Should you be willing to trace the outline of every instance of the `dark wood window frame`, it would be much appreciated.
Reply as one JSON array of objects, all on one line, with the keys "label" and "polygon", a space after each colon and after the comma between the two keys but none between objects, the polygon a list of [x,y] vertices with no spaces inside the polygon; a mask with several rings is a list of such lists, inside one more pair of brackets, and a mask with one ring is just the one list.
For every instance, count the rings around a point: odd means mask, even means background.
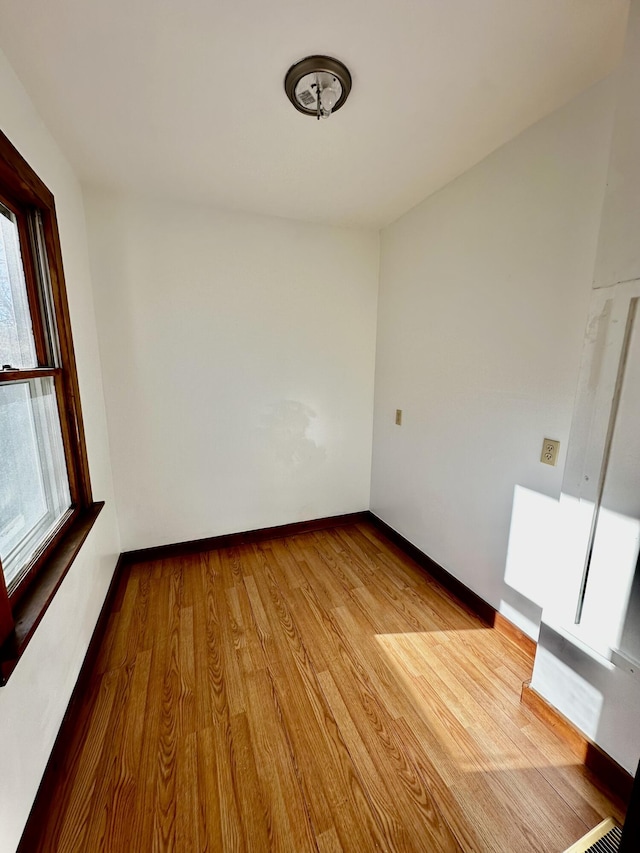
[{"label": "dark wood window frame", "polygon": [[[0,201],[16,216],[38,367],[26,369],[0,369],[0,385],[38,378],[51,377],[55,390],[72,507],[65,514],[54,534],[45,540],[15,589],[8,593],[0,563],[0,685],[4,684],[17,663],[90,530],[104,503],[94,502],[92,496],[77,375],[62,263],[62,256],[53,195],[4,134],[0,131]],[[45,251],[49,282],[44,282],[37,272],[38,244],[31,232],[37,217],[40,222],[41,243]],[[43,293],[45,286],[49,291],[55,321],[46,319],[46,298]],[[56,342],[51,344],[48,327],[55,325]]]}]

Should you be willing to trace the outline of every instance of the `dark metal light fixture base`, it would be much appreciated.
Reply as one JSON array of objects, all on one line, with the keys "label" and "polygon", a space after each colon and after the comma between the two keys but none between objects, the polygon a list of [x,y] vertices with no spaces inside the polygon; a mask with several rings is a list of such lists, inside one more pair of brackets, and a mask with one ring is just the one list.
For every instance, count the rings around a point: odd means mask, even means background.
[{"label": "dark metal light fixture base", "polygon": [[[351,74],[344,64],[335,58],[321,55],[315,55],[303,59],[291,66],[285,77],[284,86],[287,96],[297,110],[306,115],[314,117],[325,117],[341,108],[345,102],[351,90],[352,82]],[[321,102],[321,92],[325,89],[330,89],[335,95],[335,101],[329,110],[323,109]]]}]

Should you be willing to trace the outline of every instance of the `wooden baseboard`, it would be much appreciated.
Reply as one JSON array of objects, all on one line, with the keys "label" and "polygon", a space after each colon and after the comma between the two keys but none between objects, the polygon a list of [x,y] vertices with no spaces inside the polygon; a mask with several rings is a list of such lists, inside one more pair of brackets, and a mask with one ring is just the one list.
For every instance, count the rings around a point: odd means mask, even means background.
[{"label": "wooden baseboard", "polygon": [[618,796],[628,805],[633,784],[633,777],[611,757],[592,741],[558,710],[550,704],[526,682],[522,687],[521,702],[526,706],[540,719],[553,729],[556,734],[567,744],[574,754],[586,767],[590,769],[605,788]]},{"label": "wooden baseboard", "polygon": [[507,636],[532,658],[535,657],[537,646],[536,642],[513,623],[501,614],[500,612],[496,611],[492,627],[501,633]]},{"label": "wooden baseboard", "polygon": [[289,536],[367,521],[369,514],[368,510],[352,513],[248,531],[229,534],[123,552],[122,557],[127,564],[186,556],[213,550]]},{"label": "wooden baseboard", "polygon": [[89,681],[97,659],[121,578],[126,566],[121,554],[118,560],[75,685],[42,778],[18,848],[17,853],[31,853],[36,849],[39,827],[46,812],[71,742]]},{"label": "wooden baseboard", "polygon": [[388,539],[397,546],[435,579],[468,610],[488,625],[507,637],[519,647],[533,661],[537,645],[535,641],[528,636],[493,607],[404,537],[373,513],[369,511],[367,515],[370,522]]}]

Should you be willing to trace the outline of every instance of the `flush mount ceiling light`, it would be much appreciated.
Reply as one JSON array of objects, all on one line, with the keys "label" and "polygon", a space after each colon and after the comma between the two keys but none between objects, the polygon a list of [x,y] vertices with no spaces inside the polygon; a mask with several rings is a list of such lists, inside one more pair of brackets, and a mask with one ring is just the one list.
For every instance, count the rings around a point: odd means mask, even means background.
[{"label": "flush mount ceiling light", "polygon": [[327,118],[344,104],[351,89],[352,81],[350,73],[344,64],[338,60],[327,56],[317,55],[305,58],[293,65],[286,74],[284,85],[287,96],[295,107],[304,114],[321,118]]}]

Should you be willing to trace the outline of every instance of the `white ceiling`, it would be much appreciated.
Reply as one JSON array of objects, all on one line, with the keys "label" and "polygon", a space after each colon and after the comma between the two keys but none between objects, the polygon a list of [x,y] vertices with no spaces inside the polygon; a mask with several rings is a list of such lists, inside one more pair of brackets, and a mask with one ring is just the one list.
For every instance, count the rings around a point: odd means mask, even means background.
[{"label": "white ceiling", "polygon": [[[226,208],[331,223],[379,227],[390,222],[525,128],[610,72],[620,56],[629,0],[322,0],[64,0],[0,0],[0,44],[45,121],[84,182],[165,196],[188,198]],[[297,112],[286,99],[282,81],[290,64],[312,53],[328,53],[346,62],[353,76],[353,90],[345,107],[328,120],[319,122]]]}]

